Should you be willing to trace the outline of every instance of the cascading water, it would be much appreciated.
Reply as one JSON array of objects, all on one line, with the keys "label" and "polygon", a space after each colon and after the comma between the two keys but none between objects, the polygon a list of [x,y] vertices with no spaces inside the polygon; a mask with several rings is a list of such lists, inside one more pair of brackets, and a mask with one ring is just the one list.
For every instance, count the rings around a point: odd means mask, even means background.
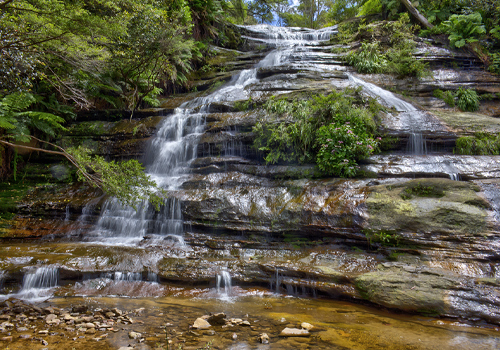
[{"label": "cascading water", "polygon": [[[205,119],[213,103],[230,101],[245,100],[251,97],[246,88],[249,84],[258,83],[257,72],[259,68],[270,67],[300,61],[305,54],[313,54],[302,46],[318,44],[322,40],[328,40],[336,28],[326,28],[319,31],[290,28],[278,28],[267,26],[257,27],[241,27],[252,31],[252,36],[257,37],[268,45],[277,48],[263,58],[254,68],[243,70],[232,77],[231,81],[218,90],[207,96],[194,99],[181,105],[173,114],[165,118],[156,135],[148,147],[144,161],[148,173],[157,183],[171,194],[158,213],[148,202],[138,203],[137,210],[124,206],[114,198],[107,200],[103,206],[94,234],[98,240],[113,244],[129,244],[139,242],[147,235],[164,240],[175,237],[174,242],[183,243],[183,224],[180,201],[175,198],[175,191],[179,189],[188,177],[190,164],[197,156],[198,141],[205,127]],[[224,155],[241,155],[243,151],[240,144],[237,142],[228,144]]]},{"label": "cascading water", "polygon": [[219,296],[226,297],[231,295],[232,283],[231,276],[229,272],[225,269],[223,269],[218,272],[216,276],[216,286],[217,292]]},{"label": "cascading water", "polygon": [[349,74],[349,80],[355,84],[363,88],[363,91],[370,96],[378,100],[383,105],[389,108],[393,108],[400,112],[399,118],[401,119],[402,123],[406,124],[409,133],[407,147],[407,152],[412,155],[420,155],[427,154],[427,150],[426,141],[420,130],[421,129],[419,121],[423,113],[411,104],[397,97],[391,92],[381,88],[375,85],[362,80]]},{"label": "cascading water", "polygon": [[50,291],[53,288],[58,286],[59,278],[59,269],[56,267],[39,267],[24,274],[21,290],[16,294],[10,296],[32,301],[38,301],[46,299],[52,295]]}]

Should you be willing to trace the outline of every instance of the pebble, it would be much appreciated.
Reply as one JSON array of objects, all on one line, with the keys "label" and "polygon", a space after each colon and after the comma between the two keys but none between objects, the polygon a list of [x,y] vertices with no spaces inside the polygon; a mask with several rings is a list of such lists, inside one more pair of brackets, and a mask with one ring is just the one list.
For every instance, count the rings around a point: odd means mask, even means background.
[{"label": "pebble", "polygon": [[194,323],[193,326],[193,328],[200,329],[206,329],[210,327],[211,327],[210,323],[202,318],[197,318]]},{"label": "pebble", "polygon": [[96,332],[95,328],[90,328],[86,330],[85,333],[88,334],[95,334]]},{"label": "pebble", "polygon": [[267,333],[263,333],[259,335],[259,341],[263,344],[269,344],[270,340],[270,339]]},{"label": "pebble", "polygon": [[236,333],[233,333],[231,338],[232,338],[233,341],[236,341],[238,337]]},{"label": "pebble", "polygon": [[18,337],[20,337],[20,339],[30,339],[31,337],[31,335],[29,334],[22,334]]},{"label": "pebble", "polygon": [[141,334],[141,333],[131,331],[131,332],[128,333],[129,338],[132,339],[140,339],[142,335]]},{"label": "pebble", "polygon": [[11,336],[8,336],[0,338],[1,341],[12,341],[13,339],[13,337]]},{"label": "pebble", "polygon": [[304,323],[301,323],[301,327],[306,330],[311,331],[315,328],[312,324],[306,322],[302,322]]},{"label": "pebble", "polygon": [[281,331],[280,336],[287,337],[300,337],[309,336],[310,334],[308,330],[304,329],[293,328],[289,328],[287,327]]}]

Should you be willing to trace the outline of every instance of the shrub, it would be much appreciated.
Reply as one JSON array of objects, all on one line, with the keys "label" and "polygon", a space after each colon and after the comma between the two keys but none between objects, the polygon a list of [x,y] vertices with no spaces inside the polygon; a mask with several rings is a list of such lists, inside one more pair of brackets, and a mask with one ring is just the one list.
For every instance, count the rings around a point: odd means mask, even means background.
[{"label": "shrub", "polygon": [[371,43],[363,43],[360,51],[351,53],[347,56],[347,60],[348,64],[354,66],[359,73],[378,73],[383,72],[387,64],[387,61],[384,55],[379,52],[379,41],[375,41]]},{"label": "shrub", "polygon": [[455,148],[453,152],[457,154],[468,155],[500,155],[500,135],[498,136],[480,133],[473,136],[469,136],[461,137],[457,139]]},{"label": "shrub", "polygon": [[369,134],[355,131],[348,122],[340,127],[333,123],[329,125],[322,126],[317,132],[319,148],[316,161],[319,168],[326,174],[347,177],[355,176],[358,168],[357,161],[365,158],[369,156],[375,151],[378,146],[378,142],[372,138]]},{"label": "shrub", "polygon": [[490,64],[488,68],[490,72],[497,74],[500,74],[500,53],[492,53],[490,56],[491,60]]},{"label": "shrub", "polygon": [[441,26],[443,27],[445,33],[449,34],[450,46],[457,48],[461,48],[467,43],[471,43],[477,41],[480,36],[486,33],[485,27],[482,23],[482,17],[480,13],[475,12],[467,15],[457,15],[455,14],[450,16],[449,20],[442,22]]},{"label": "shrub", "polygon": [[433,91],[433,96],[440,99],[444,101],[448,106],[453,107],[455,106],[455,96],[453,92],[448,90],[448,91],[443,92],[442,90],[438,89],[437,89]]},{"label": "shrub", "polygon": [[264,158],[267,163],[295,163],[316,162],[318,166],[325,174],[349,177],[355,175],[357,171],[357,161],[368,156],[378,148],[379,140],[374,140],[373,136],[376,126],[373,118],[377,109],[373,107],[373,102],[368,102],[370,109],[357,105],[358,101],[346,94],[355,92],[349,89],[346,93],[333,93],[327,96],[320,95],[314,96],[307,100],[270,99],[263,107],[276,118],[257,123],[253,130],[256,136],[254,146],[265,154]]},{"label": "shrub", "polygon": [[456,94],[457,98],[457,105],[462,111],[466,111],[473,112],[479,110],[479,97],[475,91],[471,89],[467,89],[459,88]]}]

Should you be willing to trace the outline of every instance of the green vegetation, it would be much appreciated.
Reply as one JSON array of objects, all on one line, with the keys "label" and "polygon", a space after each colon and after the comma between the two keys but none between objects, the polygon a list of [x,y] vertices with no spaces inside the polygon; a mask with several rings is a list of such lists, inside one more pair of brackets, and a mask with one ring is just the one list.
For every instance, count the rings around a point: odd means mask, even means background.
[{"label": "green vegetation", "polygon": [[318,166],[325,174],[346,177],[355,176],[358,168],[357,161],[365,158],[377,150],[380,138],[375,139],[374,134],[376,128],[374,118],[376,111],[365,107],[362,103],[353,96],[357,91],[350,90],[345,93],[333,93],[326,96],[320,95],[312,96],[306,100],[270,99],[265,106],[266,110],[274,115],[274,120],[262,120],[256,124],[253,130],[256,134],[254,145],[260,151],[264,152],[266,163],[274,164],[279,163],[299,163],[316,162]]},{"label": "green vegetation", "polygon": [[[479,97],[475,90],[459,88],[455,93],[448,91],[444,92],[439,89],[433,91],[433,96],[437,98],[442,99],[448,106],[453,107],[456,105],[463,111],[474,112],[478,110],[480,106]],[[490,98],[496,98],[496,96],[489,95],[484,98],[492,97]]]},{"label": "green vegetation", "polygon": [[480,13],[475,12],[467,15],[459,15],[455,14],[450,16],[448,20],[441,23],[444,32],[449,34],[449,38],[451,47],[459,48],[463,47],[467,43],[476,42],[486,31],[485,27],[482,22],[482,17]]},{"label": "green vegetation", "polygon": [[[405,13],[400,16],[398,21],[383,23],[377,23],[366,26],[362,24],[356,28],[352,26],[344,27],[342,36],[340,40],[349,40],[349,38],[371,38],[363,42],[361,48],[357,51],[353,51],[347,55],[346,59],[349,64],[355,67],[358,72],[363,73],[383,73],[394,74],[400,77],[412,76],[421,77],[428,74],[426,64],[413,56],[416,45],[413,34],[419,27],[410,25],[410,20],[408,15]],[[381,39],[390,38],[389,43],[382,45]],[[351,33],[352,30],[358,30],[356,33]]]},{"label": "green vegetation", "polygon": [[438,89],[437,89],[433,91],[433,96],[440,99],[444,101],[448,106],[453,107],[455,106],[455,94],[451,91],[448,90],[448,91],[443,92],[442,90]]},{"label": "green vegetation", "polygon": [[379,243],[383,246],[387,246],[394,247],[399,246],[400,241],[400,237],[396,233],[383,230],[380,231],[364,230],[365,235],[371,247],[372,243]]},{"label": "green vegetation", "polygon": [[462,111],[466,111],[473,112],[479,110],[479,97],[475,91],[471,89],[467,89],[459,88],[456,94],[457,98],[457,105]]},{"label": "green vegetation", "polygon": [[455,148],[453,152],[457,154],[468,155],[500,155],[500,135],[494,135],[483,133],[478,133],[473,136],[467,136],[461,137],[457,139]]}]

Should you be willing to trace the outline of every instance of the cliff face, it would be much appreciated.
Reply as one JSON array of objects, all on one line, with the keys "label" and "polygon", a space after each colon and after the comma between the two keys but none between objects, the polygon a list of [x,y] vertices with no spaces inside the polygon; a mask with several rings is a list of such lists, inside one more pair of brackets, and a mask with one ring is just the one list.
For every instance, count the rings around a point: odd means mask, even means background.
[{"label": "cliff face", "polygon": [[[190,259],[165,247],[149,246],[133,266],[134,271],[154,270],[164,281],[205,283],[213,277],[212,264],[228,266],[234,278],[241,284],[274,285],[277,290],[304,288],[337,297],[362,300],[411,312],[485,320],[492,323],[500,323],[499,237],[500,160],[499,156],[459,156],[452,153],[456,138],[480,131],[492,134],[500,132],[499,107],[500,79],[481,70],[480,64],[470,55],[431,45],[419,47],[418,54],[431,64],[431,76],[421,79],[400,79],[387,75],[356,75],[342,63],[341,54],[332,54],[332,47],[325,40],[333,31],[292,31],[263,26],[241,28],[245,42],[241,51],[214,48],[217,52],[210,69],[198,73],[192,92],[166,99],[162,108],[140,111],[132,121],[101,112],[84,116],[72,126],[59,142],[64,146],[85,144],[99,154],[116,159],[141,158],[152,169],[157,161],[150,159],[154,141],[165,122],[177,115],[176,108],[190,101],[208,101],[197,108],[204,109],[203,131],[196,134],[195,156],[189,163],[189,176],[169,192],[170,202],[165,206],[181,213],[173,219],[164,212],[144,214],[147,220],[128,213],[122,219],[146,220],[141,243],[147,245],[161,223],[181,220],[183,238],[190,250]],[[324,178],[314,165],[264,165],[261,154],[253,148],[253,125],[267,114],[260,107],[270,96],[291,94],[302,99],[312,93],[324,94],[347,87],[360,87],[363,94],[377,98],[386,108],[379,116],[379,132],[394,139],[390,151],[367,159],[361,166],[367,178],[346,179]],[[19,203],[16,217],[1,229],[4,238],[54,236],[87,239],[99,234],[95,224],[113,208],[99,192],[82,186],[59,183],[34,189]],[[447,106],[432,94],[435,89],[455,90],[462,86],[471,87],[491,99],[482,101],[479,112],[466,113]],[[129,265],[118,255],[111,263],[92,267],[64,258],[51,260],[75,279],[78,271],[113,271]],[[225,82],[237,85],[242,73],[264,60],[275,60],[270,64],[258,65],[251,79],[241,83],[245,98],[212,98]],[[115,253],[103,248],[94,254],[106,256]],[[18,271],[19,265],[5,264],[5,270]],[[162,258],[152,263],[153,254],[161,254]],[[451,69],[450,62],[459,62]]]}]

